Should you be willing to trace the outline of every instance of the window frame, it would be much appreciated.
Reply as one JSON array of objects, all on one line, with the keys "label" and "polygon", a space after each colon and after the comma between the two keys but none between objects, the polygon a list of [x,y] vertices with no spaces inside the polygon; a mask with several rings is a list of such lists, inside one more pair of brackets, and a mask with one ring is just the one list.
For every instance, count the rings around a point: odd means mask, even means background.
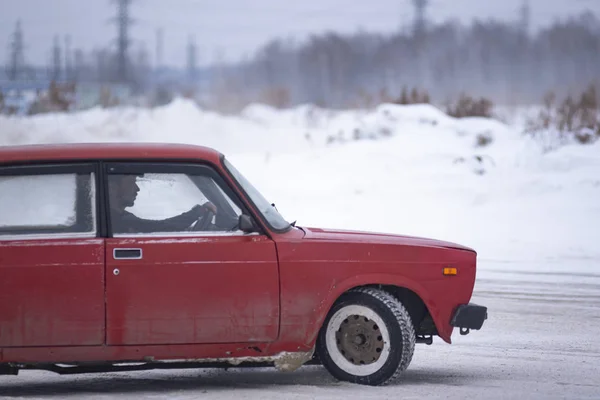
[{"label": "window frame", "polygon": [[[272,225],[269,221],[264,215],[252,198],[235,176],[232,171],[228,168],[227,163],[237,170],[237,167],[231,162],[229,160],[225,155],[221,155],[220,160],[221,166],[228,175],[231,180],[237,185],[238,189],[248,200],[247,200],[255,209],[255,213],[260,221],[268,227],[268,229],[275,233],[280,234],[284,234],[292,230],[294,226],[292,223],[290,223],[284,218],[288,224],[285,228],[279,229]],[[246,177],[238,169],[239,173]],[[258,187],[254,189],[258,191]],[[254,186],[250,181],[249,183]]]},{"label": "window frame", "polygon": [[105,230],[105,237],[110,238],[178,238],[207,237],[234,236],[265,235],[262,229],[250,234],[240,231],[230,232],[208,231],[170,232],[116,234],[112,232],[108,194],[108,181],[110,175],[125,174],[183,174],[188,176],[199,175],[209,176],[243,213],[256,220],[256,216],[250,211],[246,205],[215,167],[208,163],[200,162],[183,162],[144,160],[127,161],[121,160],[110,160],[102,163],[102,207]]},{"label": "window frame", "polygon": [[25,233],[11,232],[4,233],[0,229],[0,242],[13,241],[38,240],[51,239],[92,239],[100,237],[101,224],[102,218],[99,205],[101,194],[99,190],[99,180],[100,176],[97,163],[90,162],[60,163],[52,162],[54,163],[30,164],[0,165],[0,177],[11,176],[38,176],[64,174],[69,174],[89,176],[90,189],[93,189],[94,197],[92,201],[88,201],[87,197],[77,186],[76,193],[76,204],[75,213],[79,224],[79,217],[85,213],[90,213],[92,217],[92,230],[87,232],[69,232],[67,227],[64,232],[56,232],[54,228],[38,228],[32,227],[30,232]]}]

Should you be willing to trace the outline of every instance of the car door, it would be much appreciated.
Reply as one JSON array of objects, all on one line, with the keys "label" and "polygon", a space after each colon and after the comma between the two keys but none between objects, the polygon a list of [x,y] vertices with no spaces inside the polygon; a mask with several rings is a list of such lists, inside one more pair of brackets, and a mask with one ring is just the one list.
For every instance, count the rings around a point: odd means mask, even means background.
[{"label": "car door", "polygon": [[[245,234],[236,228],[238,217],[246,210],[214,168],[203,165],[184,165],[164,163],[143,164],[110,163],[106,165],[107,208],[111,237],[106,240],[107,284],[107,345],[136,345],[259,342],[274,341],[279,334],[279,281],[275,243],[265,234]],[[216,217],[200,220],[195,227],[198,231],[185,229],[196,221],[199,214],[194,215],[194,206],[211,202],[217,209]],[[207,227],[198,228],[209,220],[214,223]]]},{"label": "car door", "polygon": [[96,177],[94,165],[62,165],[27,167],[0,167],[0,347],[78,346],[101,345],[104,341],[104,240],[97,237],[96,224]]}]

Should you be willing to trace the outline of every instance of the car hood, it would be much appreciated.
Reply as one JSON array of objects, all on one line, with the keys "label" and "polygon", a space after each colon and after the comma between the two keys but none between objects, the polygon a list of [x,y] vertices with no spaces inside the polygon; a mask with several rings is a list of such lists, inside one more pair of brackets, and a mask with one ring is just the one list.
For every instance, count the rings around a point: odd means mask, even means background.
[{"label": "car hood", "polygon": [[304,239],[313,241],[339,241],[357,243],[388,244],[394,244],[411,246],[430,247],[448,248],[469,251],[476,253],[474,249],[455,243],[439,240],[411,236],[381,233],[333,229],[311,228],[302,227],[305,231]]}]

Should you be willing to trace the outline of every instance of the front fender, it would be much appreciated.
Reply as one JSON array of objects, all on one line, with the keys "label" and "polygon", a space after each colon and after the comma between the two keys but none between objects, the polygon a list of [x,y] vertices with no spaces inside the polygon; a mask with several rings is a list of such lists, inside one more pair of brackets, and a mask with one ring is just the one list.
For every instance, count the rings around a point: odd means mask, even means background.
[{"label": "front fender", "polygon": [[404,288],[412,291],[421,298],[430,314],[438,331],[438,335],[447,343],[451,343],[451,335],[453,329],[448,320],[444,322],[441,311],[431,293],[425,289],[422,285],[415,281],[405,277],[391,274],[377,274],[364,274],[353,276],[339,282],[332,286],[315,314],[316,318],[313,326],[318,327],[317,331],[311,336],[311,345],[315,341],[319,330],[322,326],[330,310],[336,301],[345,293],[354,288],[363,286],[380,285],[389,285]]}]

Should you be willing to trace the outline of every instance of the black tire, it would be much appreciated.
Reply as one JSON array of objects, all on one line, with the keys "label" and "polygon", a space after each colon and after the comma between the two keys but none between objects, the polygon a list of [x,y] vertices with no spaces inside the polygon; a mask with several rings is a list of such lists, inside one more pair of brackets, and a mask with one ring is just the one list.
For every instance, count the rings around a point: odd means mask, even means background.
[{"label": "black tire", "polygon": [[[373,288],[358,288],[345,293],[332,307],[319,333],[316,350],[322,363],[332,376],[342,381],[374,386],[390,384],[397,380],[412,361],[416,341],[415,331],[409,314],[401,302],[385,291]],[[378,321],[383,323],[383,327],[379,327]]]}]

